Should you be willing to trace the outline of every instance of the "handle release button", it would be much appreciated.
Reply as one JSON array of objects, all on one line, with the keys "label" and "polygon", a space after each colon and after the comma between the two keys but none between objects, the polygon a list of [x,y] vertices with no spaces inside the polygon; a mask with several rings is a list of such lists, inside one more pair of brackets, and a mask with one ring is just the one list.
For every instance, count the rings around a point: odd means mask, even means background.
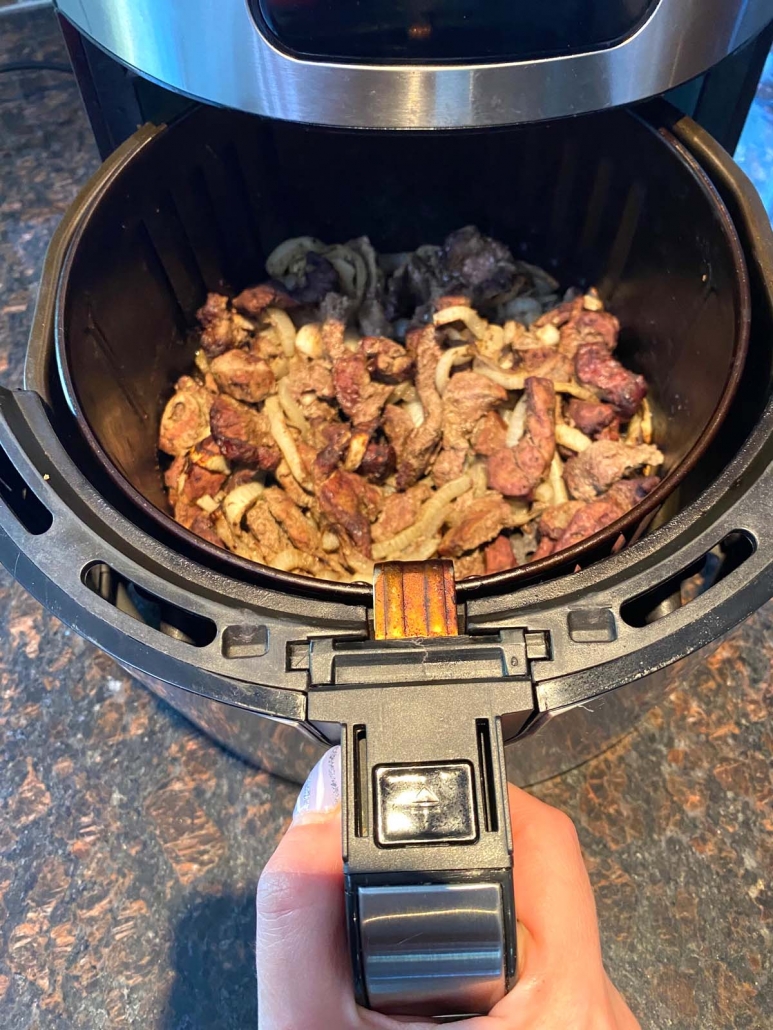
[{"label": "handle release button", "polygon": [[403,845],[457,843],[474,843],[478,837],[472,765],[466,762],[407,766],[383,765],[375,767],[376,818],[375,835],[377,844],[383,847]]}]

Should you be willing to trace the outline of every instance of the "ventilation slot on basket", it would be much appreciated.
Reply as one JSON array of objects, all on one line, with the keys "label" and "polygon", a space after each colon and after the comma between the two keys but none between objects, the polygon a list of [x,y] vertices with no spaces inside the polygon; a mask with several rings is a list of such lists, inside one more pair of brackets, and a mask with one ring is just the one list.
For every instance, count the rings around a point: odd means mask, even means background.
[{"label": "ventilation slot on basket", "polygon": [[49,529],[53,522],[53,516],[28,486],[3,449],[0,447],[0,496],[16,517],[20,524],[32,535],[41,535]]},{"label": "ventilation slot on basket", "polygon": [[83,583],[102,599],[123,613],[165,635],[196,647],[205,647],[215,639],[217,632],[216,624],[209,619],[173,604],[148,592],[121,575],[104,562],[96,562],[86,568],[82,574]]},{"label": "ventilation slot on basket", "polygon": [[633,627],[642,627],[654,623],[685,606],[714,586],[742,565],[755,551],[757,542],[745,531],[734,531],[726,536],[721,542],[685,569],[649,591],[623,604],[621,608],[621,615],[625,623]]},{"label": "ventilation slot on basket", "polygon": [[481,796],[485,828],[487,832],[498,832],[498,820],[494,787],[494,774],[490,725],[488,719],[477,719],[476,723]]},{"label": "ventilation slot on basket", "polygon": [[369,796],[368,785],[367,746],[366,727],[362,725],[355,725],[352,730],[353,740],[353,755],[354,767],[353,771],[354,789],[354,804],[355,834],[358,838],[367,836],[368,830],[368,800]]}]

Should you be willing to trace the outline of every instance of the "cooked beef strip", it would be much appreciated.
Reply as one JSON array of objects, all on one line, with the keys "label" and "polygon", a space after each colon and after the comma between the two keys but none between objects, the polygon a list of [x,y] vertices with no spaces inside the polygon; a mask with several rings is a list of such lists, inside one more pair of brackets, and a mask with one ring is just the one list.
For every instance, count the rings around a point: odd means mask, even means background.
[{"label": "cooked beef strip", "polygon": [[548,538],[554,541],[559,540],[574,516],[583,506],[583,501],[568,501],[548,508],[541,516],[538,523],[538,528],[541,538]]},{"label": "cooked beef strip", "polygon": [[385,441],[371,441],[367,446],[364,456],[357,470],[367,479],[374,483],[381,483],[395,471],[397,459],[395,449]]},{"label": "cooked beef strip", "polygon": [[346,533],[357,550],[366,557],[371,558],[371,541],[370,524],[377,516],[380,505],[380,495],[378,489],[355,474],[337,470],[321,486],[318,492],[320,507],[335,528]]},{"label": "cooked beef strip", "polygon": [[416,336],[416,387],[424,412],[424,420],[420,426],[412,428],[401,448],[393,441],[398,457],[398,463],[396,484],[398,489],[405,489],[418,481],[426,470],[441,440],[443,403],[435,384],[435,373],[440,354],[435,326],[427,326]]},{"label": "cooked beef strip", "polygon": [[159,433],[159,448],[166,453],[175,456],[185,454],[196,443],[208,435],[207,431],[213,399],[213,395],[189,376],[183,376],[176,383],[175,392],[167,404],[162,415]]},{"label": "cooked beef strip", "polygon": [[392,389],[390,385],[373,382],[367,370],[366,357],[360,353],[348,353],[333,362],[333,380],[338,404],[355,426],[379,418]]},{"label": "cooked beef strip", "polygon": [[515,446],[502,448],[490,456],[487,463],[488,482],[490,487],[509,497],[528,497],[546,473],[555,452],[555,394],[552,382],[546,379],[531,377],[525,381],[526,406],[525,430],[522,437]]},{"label": "cooked beef strip", "polygon": [[314,554],[321,549],[321,536],[319,531],[312,521],[308,518],[286,492],[274,486],[265,491],[264,496],[271,514],[280,525],[295,547],[307,554]]},{"label": "cooked beef strip", "polygon": [[467,551],[473,550],[497,537],[503,529],[511,524],[512,513],[509,505],[500,497],[483,497],[467,505],[463,518],[444,535],[438,547],[438,553],[445,557],[457,557]]},{"label": "cooked beef strip", "polygon": [[184,500],[192,503],[204,496],[214,497],[218,492],[228,477],[223,473],[212,472],[198,465],[191,465],[186,475],[180,496]]},{"label": "cooked beef strip", "polygon": [[369,374],[378,380],[393,384],[410,379],[413,371],[413,360],[402,345],[382,336],[366,336],[360,342],[360,351],[366,359]]},{"label": "cooked beef strip", "polygon": [[271,512],[266,497],[260,497],[248,511],[246,517],[246,523],[264,555],[265,559],[269,561],[291,544],[288,537]]},{"label": "cooked beef strip", "polygon": [[267,282],[262,284],[245,289],[233,299],[233,305],[237,310],[253,318],[259,316],[267,307],[277,307],[283,309],[290,309],[296,306],[296,302],[280,284],[272,282]]},{"label": "cooked beef strip", "polygon": [[585,344],[578,349],[575,359],[575,367],[578,381],[599,391],[600,400],[610,403],[624,420],[633,416],[647,392],[647,384],[643,376],[635,374],[624,368],[603,346],[596,344]]},{"label": "cooked beef strip", "polygon": [[613,484],[631,472],[648,465],[659,466],[664,458],[659,450],[651,445],[630,446],[622,442],[600,440],[594,442],[584,451],[566,463],[564,471],[565,482],[571,496],[578,500],[592,501],[608,490]]},{"label": "cooked beef strip", "polygon": [[480,374],[470,371],[463,371],[451,376],[443,396],[443,447],[448,450],[467,449],[472,432],[482,417],[497,406],[507,401],[507,390]]},{"label": "cooked beef strip", "polygon": [[517,563],[508,537],[500,534],[494,541],[486,546],[484,550],[485,569],[486,575],[508,570],[516,567]]},{"label": "cooked beef strip", "polygon": [[197,508],[197,513],[187,528],[197,536],[216,546],[220,547],[224,546],[222,541],[215,531],[213,525],[212,516]]},{"label": "cooked beef strip", "polygon": [[454,573],[456,580],[460,580],[484,575],[486,571],[484,556],[480,549],[453,559]]},{"label": "cooked beef strip", "polygon": [[569,381],[573,376],[572,361],[555,347],[535,347],[519,352],[520,361],[513,370],[524,374],[559,381]]},{"label": "cooked beef strip", "polygon": [[616,418],[616,411],[611,405],[600,402],[584,401],[572,397],[569,403],[567,411],[568,416],[581,431],[589,436],[594,437],[602,430],[608,427]]},{"label": "cooked beef strip", "polygon": [[481,420],[475,428],[472,435],[472,445],[477,455],[489,456],[496,451],[506,447],[507,425],[502,417],[495,411],[490,411]]},{"label": "cooked beef strip", "polygon": [[233,311],[230,300],[221,294],[209,293],[206,302],[196,313],[197,318],[203,329],[200,339],[203,350],[208,356],[213,357],[228,350],[243,345],[250,337],[250,330],[238,313]]},{"label": "cooked beef strip", "polygon": [[422,504],[431,497],[431,490],[427,484],[420,483],[403,492],[395,492],[385,498],[382,511],[372,528],[372,538],[375,543],[391,539],[404,530],[413,525],[417,518]]},{"label": "cooked beef strip", "polygon": [[245,350],[236,349],[227,351],[212,360],[210,370],[219,388],[225,393],[238,400],[258,403],[275,390],[276,382],[274,375],[269,366],[264,360]]},{"label": "cooked beef strip", "polygon": [[432,478],[435,486],[439,487],[458,478],[463,472],[468,452],[467,448],[456,450],[443,448],[436,457],[432,466]]},{"label": "cooked beef strip", "polygon": [[226,395],[220,395],[214,399],[210,415],[211,433],[226,458],[230,461],[267,470],[275,470],[281,458],[281,454],[272,436],[266,415]]}]

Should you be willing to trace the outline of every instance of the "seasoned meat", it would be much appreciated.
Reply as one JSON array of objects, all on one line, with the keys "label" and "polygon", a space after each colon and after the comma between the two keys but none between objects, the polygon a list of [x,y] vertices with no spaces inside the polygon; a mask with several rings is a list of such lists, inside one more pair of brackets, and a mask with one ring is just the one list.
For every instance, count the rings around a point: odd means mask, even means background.
[{"label": "seasoned meat", "polygon": [[381,483],[394,472],[396,465],[396,453],[392,445],[384,441],[372,441],[367,444],[364,456],[357,469],[368,480],[375,483]]},{"label": "seasoned meat", "polygon": [[266,361],[245,350],[236,349],[227,351],[212,360],[210,370],[220,390],[238,400],[258,403],[275,390],[276,382],[274,375]]},{"label": "seasoned meat", "polygon": [[489,486],[505,496],[514,497],[528,497],[544,475],[553,457],[555,450],[555,396],[552,381],[531,376],[525,382],[526,413],[524,434],[514,447],[500,449],[488,458],[487,469]]},{"label": "seasoned meat", "polygon": [[517,269],[511,252],[505,245],[484,235],[474,226],[467,226],[450,234],[443,244],[443,255],[448,280],[470,296],[474,305],[480,305],[511,289],[517,276]]},{"label": "seasoned meat", "polygon": [[431,489],[426,484],[418,484],[403,492],[396,492],[386,497],[381,514],[372,528],[372,540],[377,543],[383,540],[389,540],[415,523],[422,505],[431,495]]},{"label": "seasoned meat", "polygon": [[620,322],[611,313],[600,310],[586,310],[583,297],[579,296],[544,314],[533,324],[536,329],[549,324],[560,328],[559,351],[573,359],[579,347],[585,344],[596,344],[604,347],[610,354],[616,348]]},{"label": "seasoned meat", "polygon": [[439,487],[458,478],[463,472],[468,451],[464,449],[455,450],[443,449],[435,458],[432,468],[432,478],[435,485]]},{"label": "seasoned meat", "polygon": [[657,476],[648,476],[621,480],[614,484],[607,492],[607,496],[620,506],[623,512],[628,511],[641,501],[658,486],[660,481]]},{"label": "seasoned meat", "polygon": [[295,547],[307,554],[313,554],[321,548],[321,539],[319,531],[313,523],[284,491],[273,486],[265,491],[264,496],[271,514],[280,525]]},{"label": "seasoned meat", "polygon": [[300,354],[296,354],[290,359],[287,378],[292,396],[298,401],[302,402],[303,395],[309,393],[325,400],[332,400],[335,396],[335,390],[329,364],[321,359],[309,359]]},{"label": "seasoned meat", "polygon": [[512,518],[510,506],[500,497],[483,497],[468,505],[461,520],[448,531],[442,539],[438,547],[438,553],[445,557],[457,557],[467,551],[473,550],[497,537],[503,529],[508,527]]},{"label": "seasoned meat", "polygon": [[576,375],[579,381],[598,390],[601,399],[611,404],[622,418],[627,419],[633,416],[647,392],[647,385],[643,376],[635,374],[626,369],[601,346],[597,344],[587,344],[579,347],[575,360]]},{"label": "seasoned meat", "polygon": [[190,523],[188,527],[192,532],[209,543],[219,547],[223,547],[223,543],[213,528],[212,516],[197,508],[197,513]]},{"label": "seasoned meat", "polygon": [[334,361],[333,369],[333,381],[338,404],[355,425],[378,419],[392,390],[392,386],[373,382],[367,370],[367,362],[363,354],[348,353]]},{"label": "seasoned meat", "polygon": [[219,395],[212,405],[210,417],[211,433],[226,458],[230,461],[271,471],[276,468],[281,458],[280,451],[271,434],[266,416],[241,402],[224,395]]},{"label": "seasoned meat", "polygon": [[472,435],[472,445],[477,455],[489,456],[496,451],[506,447],[507,425],[502,417],[495,411],[489,411],[476,427]]},{"label": "seasoned meat", "polygon": [[492,542],[484,548],[485,571],[487,575],[515,568],[517,564],[509,538],[501,534]]},{"label": "seasoned meat", "polygon": [[404,445],[414,429],[414,423],[407,409],[390,404],[385,407],[383,419],[383,427],[386,435],[396,452],[399,464]]},{"label": "seasoned meat", "polygon": [[242,468],[230,474],[223,485],[223,491],[226,495],[238,487],[250,482],[254,482],[259,474],[256,469]]},{"label": "seasoned meat", "polygon": [[321,427],[322,447],[313,460],[312,468],[315,479],[323,479],[330,475],[343,461],[348,449],[352,436],[352,431],[349,425],[339,422],[333,422]]},{"label": "seasoned meat", "polygon": [[554,347],[535,347],[520,352],[520,362],[516,369],[523,374],[560,381],[566,381],[572,379],[573,369],[571,360]]},{"label": "seasoned meat", "polygon": [[180,477],[188,470],[189,460],[185,454],[177,455],[164,473],[164,484],[168,492],[170,503],[173,507],[178,495],[178,489],[180,482]]},{"label": "seasoned meat", "polygon": [[162,415],[159,433],[159,448],[166,453],[175,456],[184,454],[199,441],[209,435],[210,412],[213,402],[213,395],[190,377],[184,376],[177,381],[176,391],[167,404]]},{"label": "seasoned meat", "polygon": [[378,336],[366,336],[360,342],[360,351],[365,358],[369,374],[379,381],[391,383],[398,383],[409,379],[413,371],[413,360],[402,345],[384,337]]},{"label": "seasoned meat", "polygon": [[380,505],[380,495],[377,488],[367,483],[355,474],[337,470],[325,481],[318,492],[320,507],[334,527],[345,532],[359,552],[369,558],[371,557],[371,541],[370,524],[377,516]]},{"label": "seasoned meat", "polygon": [[545,536],[540,541],[531,558],[532,561],[537,561],[553,554],[556,548],[556,542],[549,537]]},{"label": "seasoned meat", "polygon": [[197,312],[197,318],[203,328],[200,339],[203,350],[210,358],[243,344],[249,339],[252,329],[251,324],[234,311],[228,298],[216,293],[209,293],[205,303]]},{"label": "seasoned meat", "polygon": [[624,513],[615,502],[607,497],[601,497],[582,506],[575,514],[564,532],[557,542],[556,547],[557,551],[573,546],[609,525]]},{"label": "seasoned meat", "polygon": [[460,580],[484,575],[486,571],[484,555],[479,549],[471,553],[460,556],[453,559],[454,573],[456,580]]},{"label": "seasoned meat", "polygon": [[480,374],[469,370],[455,374],[450,378],[443,397],[443,447],[448,450],[466,449],[473,430],[479,421],[490,411],[507,400],[507,390]]},{"label": "seasoned meat", "polygon": [[435,373],[440,354],[435,326],[428,326],[416,336],[416,388],[424,411],[424,420],[420,426],[412,428],[401,448],[393,441],[398,457],[397,486],[401,490],[413,485],[425,472],[441,439],[443,403],[435,384]]},{"label": "seasoned meat", "polygon": [[272,514],[266,497],[260,497],[247,512],[246,519],[247,526],[257,542],[266,561],[270,562],[273,557],[287,548],[290,544],[288,537]]},{"label": "seasoned meat", "polygon": [[602,430],[610,426],[616,419],[616,411],[611,405],[600,402],[584,401],[572,398],[568,406],[568,416],[581,431],[589,436],[594,437]]},{"label": "seasoned meat", "polygon": [[180,494],[181,498],[191,503],[204,496],[215,497],[227,478],[226,474],[209,471],[201,466],[192,464],[187,472]]},{"label": "seasoned meat", "polygon": [[571,496],[579,500],[593,500],[606,491],[615,483],[631,472],[648,465],[659,466],[663,460],[663,454],[653,445],[630,446],[622,442],[601,440],[593,443],[584,451],[566,463],[564,473],[566,484]]},{"label": "seasoned meat", "polygon": [[538,524],[538,530],[541,537],[545,537],[557,542],[561,537],[574,516],[583,506],[583,501],[569,501],[549,508],[541,515]]},{"label": "seasoned meat", "polygon": [[244,290],[234,298],[233,305],[237,310],[249,316],[258,317],[267,307],[277,307],[283,309],[288,309],[295,306],[296,302],[284,289],[281,285],[273,282],[267,282]]}]

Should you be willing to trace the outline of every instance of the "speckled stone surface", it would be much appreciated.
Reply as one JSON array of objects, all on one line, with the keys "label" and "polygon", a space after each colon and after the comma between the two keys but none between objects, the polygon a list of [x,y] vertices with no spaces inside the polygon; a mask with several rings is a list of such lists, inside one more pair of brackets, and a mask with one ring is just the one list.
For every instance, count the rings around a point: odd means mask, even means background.
[{"label": "speckled stone surface", "polygon": [[[0,585],[0,1023],[3,1030],[91,1030],[128,1027],[152,1030],[242,1030],[256,1026],[252,933],[254,882],[289,817],[297,788],[253,769],[222,751],[121,672],[110,660],[61,625],[2,573]],[[744,626],[665,703],[610,752],[536,791],[575,818],[594,882],[608,968],[645,1028],[760,1029],[773,1025],[773,986],[770,979],[773,855],[771,684],[773,609],[770,605]],[[0,76],[0,368],[4,384],[17,385],[45,245],[60,215],[98,160],[73,85],[60,75]],[[63,57],[49,11],[0,20],[0,59]]]}]

